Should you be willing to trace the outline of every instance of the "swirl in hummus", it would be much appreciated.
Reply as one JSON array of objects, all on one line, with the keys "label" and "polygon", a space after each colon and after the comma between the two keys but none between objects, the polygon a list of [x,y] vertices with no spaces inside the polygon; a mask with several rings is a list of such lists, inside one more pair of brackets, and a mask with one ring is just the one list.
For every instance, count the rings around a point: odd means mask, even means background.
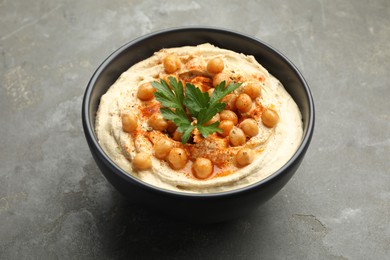
[{"label": "swirl in hummus", "polygon": [[[293,156],[301,142],[303,132],[301,115],[297,105],[278,80],[257,62],[254,57],[219,48],[209,44],[163,49],[157,52],[152,56],[134,65],[125,72],[120,77],[101,98],[96,118],[96,132],[100,145],[109,157],[120,167],[128,173],[147,183],[166,189],[185,192],[210,193],[225,191],[240,188],[264,179],[280,168]],[[212,92],[215,85],[222,81],[242,83],[240,87],[222,99],[226,105],[225,110],[215,115],[211,121],[220,123],[221,133],[214,133],[205,138],[197,131],[193,131],[189,142],[183,144],[180,139],[182,133],[178,132],[172,121],[165,120],[160,113],[161,103],[152,95],[155,91],[151,85],[153,81],[167,80],[170,75],[185,83],[189,82],[204,92]],[[174,150],[182,152],[170,157]],[[164,141],[168,150],[164,151]]]}]

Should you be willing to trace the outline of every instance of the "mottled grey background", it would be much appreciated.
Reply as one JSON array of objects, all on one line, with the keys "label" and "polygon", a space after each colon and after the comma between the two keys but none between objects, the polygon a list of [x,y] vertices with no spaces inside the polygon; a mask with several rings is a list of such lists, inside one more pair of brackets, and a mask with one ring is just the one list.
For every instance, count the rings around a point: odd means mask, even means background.
[{"label": "mottled grey background", "polygon": [[[0,259],[148,259],[153,258],[182,259],[384,259],[390,256],[390,65],[390,2],[386,0],[359,0],[331,1],[324,0],[282,1],[193,1],[67,0],[0,0]],[[128,204],[106,181],[94,163],[84,138],[81,122],[81,103],[86,84],[96,68],[110,53],[128,41],[150,32],[180,25],[205,25],[237,30],[263,40],[280,50],[294,62],[306,78],[314,95],[317,113],[316,129],[311,146],[300,169],[284,189],[250,216],[232,222],[205,226],[187,224],[161,218]]]}]

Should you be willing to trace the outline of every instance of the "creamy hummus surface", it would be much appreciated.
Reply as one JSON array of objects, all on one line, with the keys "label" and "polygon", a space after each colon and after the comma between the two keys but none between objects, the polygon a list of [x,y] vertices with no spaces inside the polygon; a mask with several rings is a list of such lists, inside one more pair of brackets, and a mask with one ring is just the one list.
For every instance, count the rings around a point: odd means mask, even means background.
[{"label": "creamy hummus surface", "polygon": [[[118,79],[101,98],[96,118],[96,132],[100,145],[108,156],[123,170],[149,184],[170,190],[195,193],[213,193],[237,189],[257,182],[269,176],[283,166],[293,155],[301,143],[303,132],[301,115],[297,105],[278,80],[257,62],[254,57],[219,48],[206,43],[201,45],[162,49],[149,58],[134,65],[121,75]],[[204,92],[212,93],[218,81],[241,83],[240,87],[220,101],[226,103],[225,111],[219,113],[213,118],[214,122],[233,121],[221,123],[219,127],[228,126],[223,133],[214,132],[205,138],[195,129],[186,145],[181,142],[182,133],[178,132],[172,121],[165,120],[160,113],[161,103],[152,95],[155,90],[149,83],[164,80],[168,81],[170,75],[184,83],[191,83]],[[172,155],[167,153],[179,150],[185,153],[185,158]],[[168,144],[169,150],[164,154],[161,140]],[[236,134],[244,134],[244,142],[234,140],[241,140]],[[235,114],[236,120],[225,116]],[[177,166],[177,160],[181,160],[182,165]],[[203,157],[205,164],[198,160]],[[245,103],[249,95],[249,105]],[[129,121],[132,125],[126,128]]]}]

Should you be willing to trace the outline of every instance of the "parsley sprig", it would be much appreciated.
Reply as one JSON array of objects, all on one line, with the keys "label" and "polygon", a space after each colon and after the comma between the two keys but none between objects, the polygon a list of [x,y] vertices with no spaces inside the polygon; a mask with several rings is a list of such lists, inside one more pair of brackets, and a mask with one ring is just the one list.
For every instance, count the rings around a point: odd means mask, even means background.
[{"label": "parsley sprig", "polygon": [[[206,126],[205,123],[212,119],[214,115],[215,115],[225,109],[226,104],[219,101],[225,96],[232,92],[239,87],[242,83],[232,83],[225,87],[225,81],[224,81],[216,86],[211,96],[211,98],[207,92],[203,92],[198,88],[192,84],[186,83],[185,92],[181,81],[177,81],[175,77],[168,77],[169,85],[165,80],[155,81],[150,84],[157,90],[154,95],[157,100],[161,103],[162,107],[160,110],[165,119],[173,121],[177,127],[178,131],[182,134],[182,143],[185,144],[189,139],[192,132],[196,127],[204,138],[215,132],[222,132],[218,127],[220,122],[216,122]],[[187,109],[190,115],[190,116],[187,115],[186,110]]]}]

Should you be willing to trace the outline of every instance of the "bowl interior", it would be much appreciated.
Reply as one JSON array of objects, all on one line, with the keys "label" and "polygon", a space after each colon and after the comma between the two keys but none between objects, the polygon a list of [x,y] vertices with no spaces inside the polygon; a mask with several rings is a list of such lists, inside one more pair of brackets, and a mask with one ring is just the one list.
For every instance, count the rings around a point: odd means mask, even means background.
[{"label": "bowl interior", "polygon": [[248,55],[253,55],[259,63],[263,65],[271,74],[281,81],[285,88],[296,102],[302,114],[304,132],[304,136],[301,145],[296,153],[296,155],[304,151],[310,141],[314,126],[314,106],[310,91],[303,77],[292,63],[282,54],[273,48],[257,39],[239,33],[213,28],[180,28],[146,35],[126,44],[120,48],[105,60],[97,70],[91,79],[88,85],[83,106],[84,126],[86,125],[89,133],[94,140],[97,146],[96,137],[94,129],[96,112],[100,101],[100,98],[117,79],[121,74],[134,64],[153,55],[153,53],[163,48],[176,47],[188,45],[196,45],[204,43],[210,43],[218,47],[231,50]]}]

